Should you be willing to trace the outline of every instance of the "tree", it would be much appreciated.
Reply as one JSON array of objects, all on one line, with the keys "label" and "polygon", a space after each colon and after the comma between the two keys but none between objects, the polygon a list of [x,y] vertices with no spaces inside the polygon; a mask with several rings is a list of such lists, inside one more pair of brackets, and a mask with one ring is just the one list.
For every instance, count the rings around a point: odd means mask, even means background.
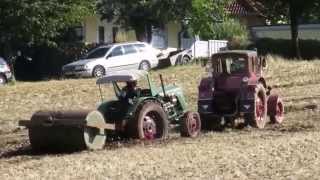
[{"label": "tree", "polygon": [[301,54],[299,46],[299,23],[303,20],[303,16],[304,18],[308,18],[312,17],[313,13],[314,12],[319,12],[314,10],[320,8],[318,0],[307,0],[309,1],[301,0],[271,0],[273,1],[267,0],[257,0],[264,4],[266,8],[266,12],[265,13],[273,23],[278,23],[276,22],[282,21],[286,22],[286,21],[290,22],[291,31],[292,47],[292,56],[294,57],[301,58]]},{"label": "tree", "polygon": [[98,12],[102,15],[102,19],[106,19],[109,21],[113,21],[124,27],[128,29],[133,28],[136,34],[136,38],[140,41],[150,42],[152,33],[152,26],[163,27],[168,21],[182,20],[187,10],[190,5],[190,0],[129,0],[131,1],[123,0],[101,0],[98,4]]},{"label": "tree", "polygon": [[37,44],[43,44],[54,45],[56,37],[61,34],[61,30],[65,28],[76,24],[82,21],[83,17],[93,12],[95,4],[95,0],[52,0],[48,1],[42,0],[0,0],[0,44],[3,50],[3,54],[8,57],[20,47],[23,46],[31,46]]},{"label": "tree", "polygon": [[213,38],[215,35],[215,27],[221,23],[226,21],[229,17],[227,12],[225,9],[230,1],[231,0],[206,1],[208,0],[192,0],[191,7],[188,12],[187,16],[188,22],[192,29],[195,34],[199,34],[202,38],[207,39]]}]

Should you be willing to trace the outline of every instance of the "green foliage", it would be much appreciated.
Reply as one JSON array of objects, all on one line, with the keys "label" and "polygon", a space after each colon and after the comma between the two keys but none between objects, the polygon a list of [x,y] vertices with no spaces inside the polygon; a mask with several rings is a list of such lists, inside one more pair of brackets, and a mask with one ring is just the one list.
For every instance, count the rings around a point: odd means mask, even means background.
[{"label": "green foliage", "polygon": [[289,10],[290,6],[294,8],[297,12],[301,21],[304,23],[312,22],[316,22],[320,20],[320,12],[319,14],[320,2],[317,0],[306,0],[308,1],[300,0],[255,0],[257,1],[261,3],[262,3],[265,8],[264,15],[266,15],[271,24],[278,24],[289,23],[290,21],[290,12]]},{"label": "green foliage", "polygon": [[298,26],[301,21],[308,22],[308,19],[315,18],[314,14],[318,14],[318,10],[320,6],[319,0],[307,0],[309,1],[301,0],[256,0],[265,5],[266,9],[265,13],[272,23],[277,23],[282,21],[286,23],[290,21],[291,29],[291,35],[292,39],[291,50],[291,57],[301,58],[301,54],[299,44],[299,40],[298,33],[299,35],[299,30]]},{"label": "green foliage", "polygon": [[192,4],[191,9],[188,15],[188,19],[189,19],[188,23],[191,27],[193,30],[194,34],[199,34],[202,38],[206,39],[215,38],[215,28],[214,28],[218,23],[223,22],[227,19],[228,14],[226,13],[225,8],[229,1],[229,0],[210,1],[204,0],[192,0]]},{"label": "green foliage", "polygon": [[54,39],[59,35],[62,29],[72,26],[82,21],[84,16],[93,13],[95,4],[95,0],[52,0],[48,1],[40,0],[0,0],[0,43],[8,48],[8,52],[20,46],[29,45],[27,46],[42,44],[54,45],[55,43]]},{"label": "green foliage", "polygon": [[[150,36],[152,26],[156,26],[161,27],[166,23],[170,21],[181,20],[184,16],[186,11],[189,6],[189,0],[133,0],[129,1],[125,0],[101,0],[98,4],[98,10],[99,14],[101,14],[103,19],[112,20],[126,28],[133,28],[136,32],[138,40],[144,40],[144,38],[150,39],[146,36]],[[140,38],[140,35],[145,36]]]},{"label": "green foliage", "polygon": [[[279,55],[285,57],[291,57],[291,42],[290,40],[280,39],[275,39],[263,38],[265,39],[260,39],[256,41],[252,47],[256,47],[258,50],[260,54],[265,55],[270,54]],[[320,41],[314,40],[300,40],[299,42],[301,50],[301,55],[303,59],[313,59],[320,58],[320,50],[319,52],[320,46]]]},{"label": "green foliage", "polygon": [[209,38],[214,39],[224,39],[228,40],[229,44],[228,45],[229,49],[244,49],[248,46],[249,42],[248,37],[249,37],[247,28],[238,21],[233,19],[226,19],[224,22],[216,24],[213,27],[213,32],[211,37]]},{"label": "green foliage", "polygon": [[248,32],[245,26],[240,24],[236,19],[231,18],[225,8],[230,2],[230,0],[209,1],[205,0],[192,0],[192,10],[189,15],[190,17],[189,24],[195,34],[199,34],[201,38],[205,40],[212,39],[224,39],[229,41],[229,48],[234,49],[241,49],[245,48],[248,44]]}]

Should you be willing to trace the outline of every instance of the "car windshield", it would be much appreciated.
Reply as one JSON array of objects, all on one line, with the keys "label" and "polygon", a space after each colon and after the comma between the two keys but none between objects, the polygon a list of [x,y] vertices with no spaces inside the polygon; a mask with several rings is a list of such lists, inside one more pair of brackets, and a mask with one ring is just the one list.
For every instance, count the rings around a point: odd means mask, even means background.
[{"label": "car windshield", "polygon": [[87,57],[85,58],[88,59],[92,59],[104,57],[108,51],[109,51],[110,47],[101,47],[103,48],[99,48],[95,49],[88,53]]},{"label": "car windshield", "polygon": [[246,71],[246,62],[244,58],[233,57],[231,58],[226,58],[225,61],[226,69],[225,67],[226,72],[231,74],[236,73],[242,73]]}]

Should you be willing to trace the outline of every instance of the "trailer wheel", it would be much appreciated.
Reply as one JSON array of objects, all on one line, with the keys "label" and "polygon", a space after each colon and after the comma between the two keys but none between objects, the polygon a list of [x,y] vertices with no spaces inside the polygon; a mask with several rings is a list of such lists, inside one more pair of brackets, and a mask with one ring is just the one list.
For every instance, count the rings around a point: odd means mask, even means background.
[{"label": "trailer wheel", "polygon": [[132,120],[128,125],[127,130],[130,138],[134,138],[146,140],[164,139],[167,137],[168,133],[168,118],[162,107],[159,103],[152,101],[146,101],[141,105],[137,109],[135,119]]},{"label": "trailer wheel", "polygon": [[267,114],[267,98],[265,89],[262,84],[258,84],[256,88],[255,94],[255,98],[253,106],[254,108],[254,112],[249,114],[246,114],[245,117],[245,122],[251,126],[257,128],[262,129],[265,127]]},{"label": "trailer wheel", "polygon": [[182,137],[189,137],[193,138],[198,136],[200,132],[201,128],[201,121],[199,113],[193,112],[186,112],[180,122],[180,132]]}]

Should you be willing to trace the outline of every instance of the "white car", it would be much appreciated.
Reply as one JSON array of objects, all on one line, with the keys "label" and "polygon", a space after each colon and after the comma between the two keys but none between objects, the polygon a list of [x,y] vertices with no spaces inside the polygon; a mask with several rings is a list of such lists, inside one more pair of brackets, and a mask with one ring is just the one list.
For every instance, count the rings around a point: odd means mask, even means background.
[{"label": "white car", "polygon": [[10,68],[6,62],[1,56],[0,58],[0,86],[1,86],[10,81],[11,79],[12,81],[13,75],[11,72]]},{"label": "white car", "polygon": [[91,51],[82,59],[69,64],[63,66],[62,69],[63,75],[68,76],[94,77],[99,77],[104,76],[106,72],[122,70],[135,69],[145,70],[147,71],[157,66],[159,62],[155,51],[149,44],[141,42],[133,42],[129,43],[121,43],[104,46],[101,46]]}]

